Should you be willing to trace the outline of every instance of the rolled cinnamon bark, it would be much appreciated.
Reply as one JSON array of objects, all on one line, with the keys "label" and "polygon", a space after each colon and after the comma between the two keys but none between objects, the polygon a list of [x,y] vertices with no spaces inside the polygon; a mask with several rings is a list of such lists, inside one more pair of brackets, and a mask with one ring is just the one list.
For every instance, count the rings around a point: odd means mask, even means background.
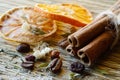
[{"label": "rolled cinnamon bark", "polygon": [[108,49],[109,50],[115,38],[115,34],[111,31],[107,31],[105,32],[96,38],[94,40],[84,47],[78,50],[77,54],[80,59],[82,62],[84,64],[88,66],[90,66],[95,63],[95,62],[101,54],[105,53]]},{"label": "rolled cinnamon bark", "polygon": [[63,41],[58,42],[58,46],[59,46],[64,49],[69,45],[69,43],[67,39],[68,38],[61,40]]},{"label": "rolled cinnamon bark", "polygon": [[[96,19],[96,20],[90,23],[90,24],[79,30],[69,36],[68,35],[68,40],[71,45],[75,47],[82,47],[89,43],[91,41],[96,37],[105,31],[105,25],[106,27],[109,21],[109,18],[106,16],[105,16],[103,17],[101,18],[103,19],[99,18],[101,19]],[[120,9],[117,8],[120,7],[120,5],[119,5],[115,7],[114,6],[113,10],[115,14],[116,14],[120,13]],[[116,5],[119,4],[120,4],[120,1],[118,1]],[[114,10],[117,9],[119,10]]]},{"label": "rolled cinnamon bark", "polygon": [[[75,38],[74,39],[74,34],[70,34],[72,35],[68,36],[68,40],[69,44],[71,44],[73,46],[77,44],[77,42]],[[82,27],[81,29],[83,29]]]},{"label": "rolled cinnamon bark", "polygon": [[[94,38],[100,35],[102,33],[105,31],[105,27],[107,24],[108,23],[108,19],[107,20],[104,20],[103,19],[98,21],[99,21],[92,25],[91,26],[88,26],[88,27],[86,26],[86,27],[84,27],[84,29],[81,29],[80,30],[74,33],[74,36],[73,37],[74,39],[73,41],[70,38],[69,41],[71,41],[73,43],[74,41],[76,43],[75,45],[72,45],[76,47],[82,47],[89,43],[89,42],[92,41]],[[87,28],[86,28],[87,27]]]},{"label": "rolled cinnamon bark", "polygon": [[69,45],[66,47],[66,51],[71,55],[77,57],[77,52],[80,48],[73,47],[72,45]]},{"label": "rolled cinnamon bark", "polygon": [[71,45],[68,45],[66,48],[66,50],[69,54],[73,56],[72,52],[73,50]]}]

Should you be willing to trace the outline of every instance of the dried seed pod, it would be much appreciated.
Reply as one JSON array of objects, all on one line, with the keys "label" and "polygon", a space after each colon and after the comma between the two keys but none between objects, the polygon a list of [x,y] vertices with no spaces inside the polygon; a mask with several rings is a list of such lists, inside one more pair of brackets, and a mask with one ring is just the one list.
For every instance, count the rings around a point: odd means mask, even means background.
[{"label": "dried seed pod", "polygon": [[59,58],[59,54],[61,53],[57,50],[53,50],[51,53],[51,60],[56,59],[54,58]]},{"label": "dried seed pod", "polygon": [[62,64],[62,60],[60,58],[56,58],[54,59],[50,62],[49,66],[48,66],[50,70],[54,73],[56,73],[61,70]]},{"label": "dried seed pod", "polygon": [[73,62],[70,67],[70,69],[72,72],[81,73],[85,68],[85,66],[79,62]]},{"label": "dried seed pod", "polygon": [[34,62],[36,58],[34,58],[36,57],[30,54],[25,56],[26,61],[33,61]]},{"label": "dried seed pod", "polygon": [[26,69],[32,70],[34,67],[34,62],[30,61],[25,61],[27,62],[22,62],[21,66]]}]

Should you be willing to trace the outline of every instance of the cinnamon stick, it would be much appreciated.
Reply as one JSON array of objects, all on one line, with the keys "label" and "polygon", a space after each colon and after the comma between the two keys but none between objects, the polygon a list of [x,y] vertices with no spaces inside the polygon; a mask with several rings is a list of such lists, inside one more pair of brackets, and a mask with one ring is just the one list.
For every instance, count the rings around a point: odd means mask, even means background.
[{"label": "cinnamon stick", "polygon": [[111,31],[107,31],[105,32],[96,38],[94,40],[84,47],[78,50],[77,54],[80,59],[82,62],[84,64],[88,66],[90,66],[95,63],[95,62],[101,54],[105,53],[108,49],[109,50],[115,38],[114,33]]},{"label": "cinnamon stick", "polygon": [[68,43],[67,39],[68,38],[64,39],[59,42],[58,41],[58,46],[59,46],[64,49],[69,45],[69,41]]},{"label": "cinnamon stick", "polygon": [[73,45],[69,45],[66,47],[66,51],[71,55],[77,57],[77,51],[81,48],[77,47],[78,48],[71,46]]},{"label": "cinnamon stick", "polygon": [[71,45],[68,45],[66,48],[66,50],[69,54],[73,56],[75,54],[72,54],[72,52],[73,50]]},{"label": "cinnamon stick", "polygon": [[[109,22],[109,18],[106,16],[102,17],[102,19],[100,18],[101,19],[96,19],[96,20],[90,23],[90,24],[83,28],[77,31],[69,36],[68,35],[68,40],[71,45],[77,47],[82,47],[89,43],[91,41],[96,37],[105,31],[105,27],[108,23]],[[118,14],[120,11],[120,9],[117,8],[120,7],[118,4],[120,4],[120,1],[118,1],[112,10],[113,10],[115,14]],[[117,9],[119,10],[116,10]]]}]

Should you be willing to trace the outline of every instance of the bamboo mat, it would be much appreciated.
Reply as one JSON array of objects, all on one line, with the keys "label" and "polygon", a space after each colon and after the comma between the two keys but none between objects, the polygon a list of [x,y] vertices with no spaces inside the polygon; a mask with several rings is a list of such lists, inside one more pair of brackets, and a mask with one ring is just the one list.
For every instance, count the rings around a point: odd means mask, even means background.
[{"label": "bamboo mat", "polygon": [[[61,71],[63,72],[62,73],[57,75],[50,75],[48,72],[47,74],[43,72],[38,69],[36,69],[33,71],[32,72],[28,71],[24,71],[20,66],[21,61],[20,58],[15,56],[6,54],[4,53],[0,53],[0,80],[70,80],[69,78],[71,73],[73,72],[68,71],[68,68],[65,68],[69,65],[70,59],[69,61],[69,56],[64,56],[65,54],[63,55],[66,60],[64,60],[64,65],[65,69]],[[87,69],[87,74],[81,75],[79,75],[79,79],[77,80],[120,80],[120,44],[118,41],[118,43],[114,49],[108,52],[108,55],[103,56],[100,61],[95,64],[95,66],[90,69]],[[15,7],[22,6],[32,6],[37,3],[47,3],[51,4],[56,3],[63,3],[65,2],[81,4],[82,5],[89,9],[92,13],[94,17],[101,12],[108,9],[110,7],[118,0],[0,0],[0,14],[1,14],[10,9]],[[5,40],[1,39],[0,42],[0,48],[5,48],[3,49],[10,50],[13,54],[18,53],[15,51],[15,47],[8,44],[7,44]]]}]

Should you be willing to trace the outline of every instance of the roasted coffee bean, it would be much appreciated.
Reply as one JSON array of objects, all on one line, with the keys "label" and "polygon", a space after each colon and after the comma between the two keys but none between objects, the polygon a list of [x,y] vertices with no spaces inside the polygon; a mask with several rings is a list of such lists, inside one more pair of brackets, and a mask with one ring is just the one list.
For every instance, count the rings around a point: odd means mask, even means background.
[{"label": "roasted coffee bean", "polygon": [[60,58],[56,58],[52,60],[49,65],[50,70],[54,73],[56,73],[60,71],[62,66],[62,60]]},{"label": "roasted coffee bean", "polygon": [[25,56],[26,61],[33,61],[34,63],[35,59],[35,56],[34,56],[30,54]]},{"label": "roasted coffee bean", "polygon": [[22,62],[21,66],[26,69],[32,70],[34,67],[34,62],[32,61],[24,61],[26,62]]},{"label": "roasted coffee bean", "polygon": [[85,66],[79,62],[73,62],[70,67],[70,70],[73,72],[79,73],[83,72],[83,71],[85,68]]},{"label": "roasted coffee bean", "polygon": [[61,53],[57,50],[53,50],[51,53],[51,60],[56,59],[54,58],[59,58],[59,54]]},{"label": "roasted coffee bean", "polygon": [[21,43],[21,44],[17,46],[16,50],[21,53],[28,53],[30,50],[30,45],[29,45],[25,43]]}]

